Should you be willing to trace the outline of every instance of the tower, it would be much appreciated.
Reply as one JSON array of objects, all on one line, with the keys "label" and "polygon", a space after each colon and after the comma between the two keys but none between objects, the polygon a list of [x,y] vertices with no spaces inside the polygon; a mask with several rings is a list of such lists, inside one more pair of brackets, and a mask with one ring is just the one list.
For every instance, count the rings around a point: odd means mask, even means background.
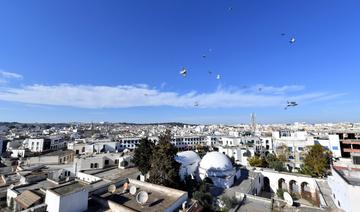
[{"label": "tower", "polygon": [[256,114],[255,113],[251,113],[251,129],[253,134],[255,134],[256,128]]}]

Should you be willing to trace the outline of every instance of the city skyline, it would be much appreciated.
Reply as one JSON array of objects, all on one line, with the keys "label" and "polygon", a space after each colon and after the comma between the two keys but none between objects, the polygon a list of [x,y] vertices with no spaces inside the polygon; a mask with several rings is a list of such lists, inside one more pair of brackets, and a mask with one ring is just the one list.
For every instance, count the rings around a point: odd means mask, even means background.
[{"label": "city skyline", "polygon": [[[34,2],[0,2],[0,27],[5,33],[0,34],[0,91],[0,121],[39,122],[96,122],[100,121],[145,123],[150,122],[180,122],[202,124],[218,123],[233,124],[250,122],[250,113],[255,112],[259,123],[313,122],[325,122],[358,121],[360,113],[357,79],[360,63],[357,59],[360,43],[357,39],[360,33],[355,26],[360,15],[357,11],[358,2],[322,1],[297,1],[293,2],[281,1],[262,2],[258,1],[200,1],[182,1],[123,2],[109,1],[104,4],[82,1],[64,3],[40,1]],[[284,110],[287,101],[297,101],[299,106]],[[184,66],[188,72],[186,77],[182,77],[179,73]],[[288,42],[292,38],[297,38],[295,43]]]}]

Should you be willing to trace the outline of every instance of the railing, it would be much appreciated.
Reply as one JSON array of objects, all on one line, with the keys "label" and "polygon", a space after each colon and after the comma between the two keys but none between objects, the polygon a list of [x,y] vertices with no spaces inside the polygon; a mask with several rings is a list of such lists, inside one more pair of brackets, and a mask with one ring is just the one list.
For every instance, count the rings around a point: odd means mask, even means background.
[{"label": "railing", "polygon": [[356,139],[350,139],[348,140],[341,140],[341,143],[346,144],[360,144],[360,140]]},{"label": "railing", "polygon": [[343,151],[346,152],[360,152],[360,149],[344,148]]}]

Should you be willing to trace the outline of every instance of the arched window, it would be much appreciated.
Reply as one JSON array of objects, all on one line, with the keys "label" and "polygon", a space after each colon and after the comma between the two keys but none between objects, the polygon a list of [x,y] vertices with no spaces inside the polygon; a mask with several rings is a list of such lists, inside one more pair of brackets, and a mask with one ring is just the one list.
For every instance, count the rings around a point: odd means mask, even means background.
[{"label": "arched window", "polygon": [[287,190],[287,186],[284,179],[282,178],[281,177],[278,181],[278,188],[280,189]]}]

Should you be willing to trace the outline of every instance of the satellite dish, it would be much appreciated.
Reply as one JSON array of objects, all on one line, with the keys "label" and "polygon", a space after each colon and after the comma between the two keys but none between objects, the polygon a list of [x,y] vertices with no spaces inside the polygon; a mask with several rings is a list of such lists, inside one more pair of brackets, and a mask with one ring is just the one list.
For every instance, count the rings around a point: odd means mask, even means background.
[{"label": "satellite dish", "polygon": [[140,191],[136,196],[136,200],[139,204],[143,204],[142,205],[146,203],[148,199],[148,193],[145,191]]},{"label": "satellite dish", "polygon": [[136,186],[132,186],[134,185],[130,186],[130,193],[131,195],[135,195],[137,190]]},{"label": "satellite dish", "polygon": [[116,186],[113,184],[108,187],[108,192],[113,193],[116,191]]},{"label": "satellite dish", "polygon": [[293,199],[289,193],[288,192],[284,192],[283,195],[284,199],[289,206],[292,206],[293,204]]},{"label": "satellite dish", "polygon": [[184,201],[182,204],[182,209],[185,210],[186,210],[187,202],[188,201]]}]

